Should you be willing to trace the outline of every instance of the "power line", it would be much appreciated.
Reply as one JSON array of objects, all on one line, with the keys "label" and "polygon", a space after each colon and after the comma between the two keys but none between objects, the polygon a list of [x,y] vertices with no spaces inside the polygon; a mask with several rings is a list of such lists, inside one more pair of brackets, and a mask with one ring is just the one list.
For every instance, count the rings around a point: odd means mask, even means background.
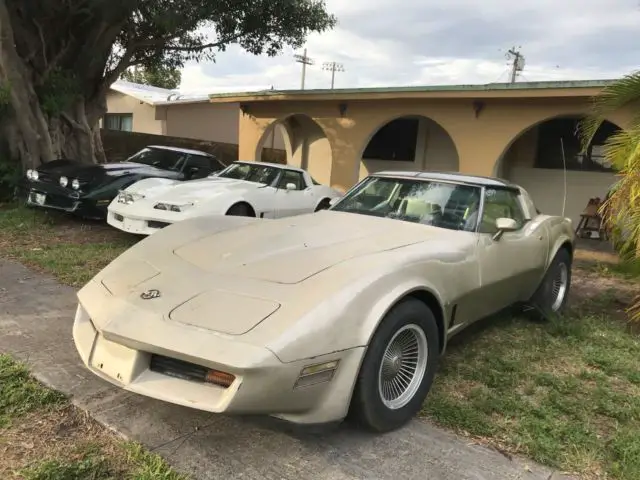
[{"label": "power line", "polygon": [[295,54],[294,57],[295,61],[302,64],[301,90],[304,90],[305,86],[306,69],[307,65],[312,65],[315,63],[314,60],[307,56],[307,50],[305,47],[303,55]]},{"label": "power line", "polygon": [[343,64],[335,62],[325,62],[323,65],[323,70],[327,71],[331,71],[331,89],[334,89],[335,81],[335,73],[338,72],[345,72]]}]

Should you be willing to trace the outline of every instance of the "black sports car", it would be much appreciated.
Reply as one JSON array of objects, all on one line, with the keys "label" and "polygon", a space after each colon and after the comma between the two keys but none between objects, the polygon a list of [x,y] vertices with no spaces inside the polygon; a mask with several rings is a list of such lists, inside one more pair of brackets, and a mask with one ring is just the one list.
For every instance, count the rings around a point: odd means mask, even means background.
[{"label": "black sports car", "polygon": [[155,177],[183,180],[204,178],[215,172],[222,170],[225,166],[213,155],[200,151],[164,146],[148,146],[122,162],[99,164],[90,164],[64,159],[51,161],[34,170],[28,170],[26,176],[27,202],[29,206],[60,210],[88,218],[105,219],[108,206],[121,190],[141,179]]}]

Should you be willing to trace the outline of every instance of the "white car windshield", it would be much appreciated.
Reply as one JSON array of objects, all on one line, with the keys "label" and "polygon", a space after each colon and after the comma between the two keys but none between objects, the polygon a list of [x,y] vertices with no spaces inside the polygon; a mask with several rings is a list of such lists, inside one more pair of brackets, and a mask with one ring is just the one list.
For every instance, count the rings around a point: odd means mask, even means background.
[{"label": "white car windshield", "polygon": [[481,188],[475,186],[422,179],[408,179],[371,176],[355,187],[330,209],[332,210],[390,218],[455,230],[475,231],[477,223],[477,212],[480,204]]},{"label": "white car windshield", "polygon": [[269,185],[273,183],[280,171],[280,169],[266,165],[261,165],[257,163],[253,165],[245,163],[233,163],[217,175],[217,177],[236,179]]}]

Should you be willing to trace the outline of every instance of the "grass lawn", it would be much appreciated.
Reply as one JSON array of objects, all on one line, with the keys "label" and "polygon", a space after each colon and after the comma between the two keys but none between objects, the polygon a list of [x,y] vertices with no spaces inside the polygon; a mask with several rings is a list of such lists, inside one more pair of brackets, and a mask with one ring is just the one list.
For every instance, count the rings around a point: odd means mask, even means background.
[{"label": "grass lawn", "polygon": [[82,223],[56,212],[46,213],[32,209],[8,205],[0,206],[0,255],[18,260],[35,269],[52,273],[62,282],[69,285],[80,286],[87,282],[101,269],[109,263],[127,248],[137,242],[138,238],[115,229],[105,223],[93,222]]},{"label": "grass lawn", "polygon": [[[451,343],[422,414],[430,420],[497,449],[505,455],[523,454],[541,463],[588,478],[640,479],[640,344],[637,332],[625,322],[625,309],[637,291],[639,269],[635,266],[623,266],[611,261],[610,256],[577,252],[570,311],[566,318],[554,322],[536,323],[516,315],[505,315],[482,322],[462,334]],[[102,224],[87,225],[58,216],[17,208],[0,209],[0,255],[10,256],[38,269],[50,272],[67,284],[80,285],[136,240]]]},{"label": "grass lawn", "polygon": [[138,444],[124,441],[71,405],[62,395],[43,386],[30,376],[26,367],[6,355],[0,354],[0,477],[4,480],[14,479],[35,480],[181,480],[187,478],[177,474],[157,455],[148,453]]}]

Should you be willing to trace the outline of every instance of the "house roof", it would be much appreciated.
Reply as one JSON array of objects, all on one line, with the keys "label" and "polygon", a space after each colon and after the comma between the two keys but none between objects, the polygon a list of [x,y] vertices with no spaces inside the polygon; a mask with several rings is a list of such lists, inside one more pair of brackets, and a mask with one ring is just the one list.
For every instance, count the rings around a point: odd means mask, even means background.
[{"label": "house roof", "polygon": [[218,103],[252,102],[286,100],[330,100],[402,98],[429,97],[468,98],[478,98],[524,96],[539,97],[552,96],[556,97],[569,96],[590,96],[618,80],[612,79],[602,80],[546,81],[530,82],[450,85],[436,85],[392,87],[331,89],[287,90],[267,90],[259,92],[217,93],[209,96],[211,102]]},{"label": "house roof", "polygon": [[118,92],[132,97],[151,105],[182,103],[191,103],[208,102],[208,94],[192,93],[183,93],[178,90],[173,90],[119,80],[111,85],[111,89]]},{"label": "house roof", "polygon": [[[111,89],[120,93],[130,96],[148,104],[156,106],[163,105],[198,103],[205,103],[209,102],[210,93],[192,92],[184,92],[162,88],[136,83],[120,80],[111,85]],[[260,93],[263,91],[267,91],[266,88],[257,87],[254,93]],[[234,93],[226,93],[231,95]]]}]

